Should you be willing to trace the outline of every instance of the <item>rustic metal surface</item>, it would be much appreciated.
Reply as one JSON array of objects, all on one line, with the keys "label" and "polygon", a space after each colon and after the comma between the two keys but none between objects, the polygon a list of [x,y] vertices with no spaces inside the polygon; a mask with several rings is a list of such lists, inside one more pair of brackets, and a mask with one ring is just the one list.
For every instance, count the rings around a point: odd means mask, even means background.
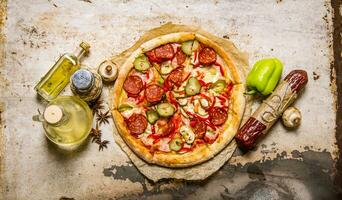
[{"label": "rustic metal surface", "polygon": [[[333,33],[332,8],[336,19],[341,19],[341,1],[333,1],[333,9],[329,1],[319,0],[275,0],[255,1],[251,0],[203,1],[168,1],[155,0],[142,3],[134,0],[113,1],[87,0],[79,1],[45,0],[7,1],[2,1],[0,47],[0,108],[1,112],[0,153],[1,199],[58,199],[62,197],[81,199],[217,199],[337,199],[340,197],[333,181],[335,173],[334,167],[338,153],[336,137],[340,137],[341,122],[335,131],[336,117],[341,121],[340,115],[336,114],[337,94],[335,84],[335,72],[341,76],[340,45],[334,45],[335,55],[332,48],[333,36],[336,43],[340,37],[336,30],[341,30],[339,25]],[[207,180],[200,182],[188,182],[168,180],[153,184],[144,178],[129,161],[127,157],[113,141],[111,125],[103,128],[104,138],[110,140],[110,146],[102,152],[98,152],[97,146],[89,142],[73,153],[62,151],[46,140],[41,125],[33,122],[31,118],[43,105],[36,96],[33,87],[61,53],[74,49],[82,38],[92,45],[90,56],[84,60],[84,64],[95,67],[106,58],[130,47],[143,32],[168,21],[199,26],[219,36],[231,39],[238,48],[250,54],[250,64],[263,57],[277,56],[285,63],[285,73],[296,68],[306,69],[309,75],[309,83],[305,91],[295,105],[301,109],[303,116],[303,124],[295,131],[286,130],[279,122],[253,152],[242,155],[240,151],[218,172]],[[108,95],[108,89],[104,90],[103,99]],[[336,81],[341,85],[341,77]],[[335,56],[335,62],[331,68]],[[66,94],[71,92],[67,89]]]}]

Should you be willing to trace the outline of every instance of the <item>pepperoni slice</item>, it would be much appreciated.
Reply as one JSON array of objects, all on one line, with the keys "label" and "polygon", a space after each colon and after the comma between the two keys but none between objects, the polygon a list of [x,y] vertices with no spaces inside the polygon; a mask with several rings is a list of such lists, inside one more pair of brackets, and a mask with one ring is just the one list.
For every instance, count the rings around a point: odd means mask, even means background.
[{"label": "pepperoni slice", "polygon": [[151,50],[145,53],[147,57],[148,57],[150,62],[157,62],[158,63],[162,61],[162,59],[158,58],[157,57],[155,53],[155,49]]},{"label": "pepperoni slice", "polygon": [[173,48],[171,44],[166,44],[156,48],[155,50],[155,54],[157,58],[162,59],[168,59],[166,60],[173,58],[174,54],[174,52]]},{"label": "pepperoni slice", "polygon": [[226,110],[222,108],[218,107],[214,107],[210,110],[209,115],[211,123],[217,126],[224,124],[227,119],[228,115]]},{"label": "pepperoni slice", "polygon": [[143,87],[143,83],[142,79],[139,76],[133,75],[129,76],[128,76],[125,81],[123,87],[126,92],[133,95],[137,95],[138,94],[142,91]]},{"label": "pepperoni slice", "polygon": [[147,127],[147,123],[148,123],[144,115],[135,113],[131,115],[126,122],[127,126],[131,133],[131,134],[135,135],[143,133]]},{"label": "pepperoni slice", "polygon": [[197,119],[193,119],[195,120],[191,120],[190,124],[192,128],[196,135],[196,138],[201,139],[203,138],[205,133],[207,129],[207,127],[204,121],[199,120]]},{"label": "pepperoni slice", "polygon": [[177,60],[177,64],[180,65],[184,63],[186,59],[187,56],[186,55],[182,50],[178,50],[175,56]]},{"label": "pepperoni slice", "polygon": [[168,80],[171,84],[172,85],[180,86],[182,84],[183,80],[183,67],[179,67],[175,69],[169,74],[168,79]]},{"label": "pepperoni slice", "polygon": [[151,103],[155,103],[161,101],[164,92],[162,87],[156,84],[152,84],[148,86],[147,86],[145,90],[146,91],[145,93],[147,101]]},{"label": "pepperoni slice", "polygon": [[211,64],[215,62],[217,57],[216,53],[212,48],[206,47],[202,49],[199,54],[199,62],[202,64],[207,65]]}]

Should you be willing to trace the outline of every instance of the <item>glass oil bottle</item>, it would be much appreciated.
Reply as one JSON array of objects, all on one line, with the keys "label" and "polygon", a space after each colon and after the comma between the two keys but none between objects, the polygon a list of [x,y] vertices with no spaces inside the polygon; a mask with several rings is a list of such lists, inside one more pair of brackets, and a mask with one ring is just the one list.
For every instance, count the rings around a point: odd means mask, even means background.
[{"label": "glass oil bottle", "polygon": [[74,54],[67,53],[62,55],[50,70],[42,78],[39,82],[35,87],[35,89],[39,95],[45,99],[45,100],[50,101],[58,96],[59,94],[66,86],[70,81],[70,77],[76,70],[80,68],[80,60],[83,56],[89,52],[90,45],[85,42],[81,42],[79,46],[76,50]]},{"label": "glass oil bottle", "polygon": [[33,121],[38,121],[43,123],[43,127],[45,131],[45,134],[49,140],[58,145],[61,149],[72,150],[79,146],[88,136],[91,130],[92,126],[93,116],[92,111],[87,104],[83,100],[76,96],[58,96],[58,97],[50,101],[42,114],[33,116]]}]

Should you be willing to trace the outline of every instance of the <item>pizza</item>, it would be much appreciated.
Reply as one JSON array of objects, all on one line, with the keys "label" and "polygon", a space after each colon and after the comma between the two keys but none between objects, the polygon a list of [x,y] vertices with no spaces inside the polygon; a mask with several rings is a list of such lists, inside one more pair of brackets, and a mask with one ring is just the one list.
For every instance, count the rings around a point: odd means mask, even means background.
[{"label": "pizza", "polygon": [[165,35],[155,38],[144,43],[128,57],[120,67],[118,78],[114,86],[113,119],[120,135],[131,149],[141,158],[149,163],[167,167],[187,167],[201,163],[213,157],[229,144],[237,131],[244,111],[245,101],[243,94],[245,90],[242,78],[229,56],[229,52],[225,51],[213,41],[199,34],[191,32],[180,32]]}]

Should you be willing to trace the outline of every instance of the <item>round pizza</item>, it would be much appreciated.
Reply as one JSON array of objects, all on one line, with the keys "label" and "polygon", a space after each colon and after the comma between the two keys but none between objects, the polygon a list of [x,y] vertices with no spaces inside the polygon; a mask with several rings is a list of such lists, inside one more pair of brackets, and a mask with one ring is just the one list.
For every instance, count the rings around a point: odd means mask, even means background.
[{"label": "round pizza", "polygon": [[241,76],[227,53],[213,41],[199,34],[190,32],[180,32],[161,36],[144,43],[127,58],[120,68],[119,75],[114,87],[113,116],[118,132],[131,149],[140,157],[149,163],[169,167],[186,167],[201,163],[211,158],[227,146],[237,131],[245,108],[244,89]]}]

